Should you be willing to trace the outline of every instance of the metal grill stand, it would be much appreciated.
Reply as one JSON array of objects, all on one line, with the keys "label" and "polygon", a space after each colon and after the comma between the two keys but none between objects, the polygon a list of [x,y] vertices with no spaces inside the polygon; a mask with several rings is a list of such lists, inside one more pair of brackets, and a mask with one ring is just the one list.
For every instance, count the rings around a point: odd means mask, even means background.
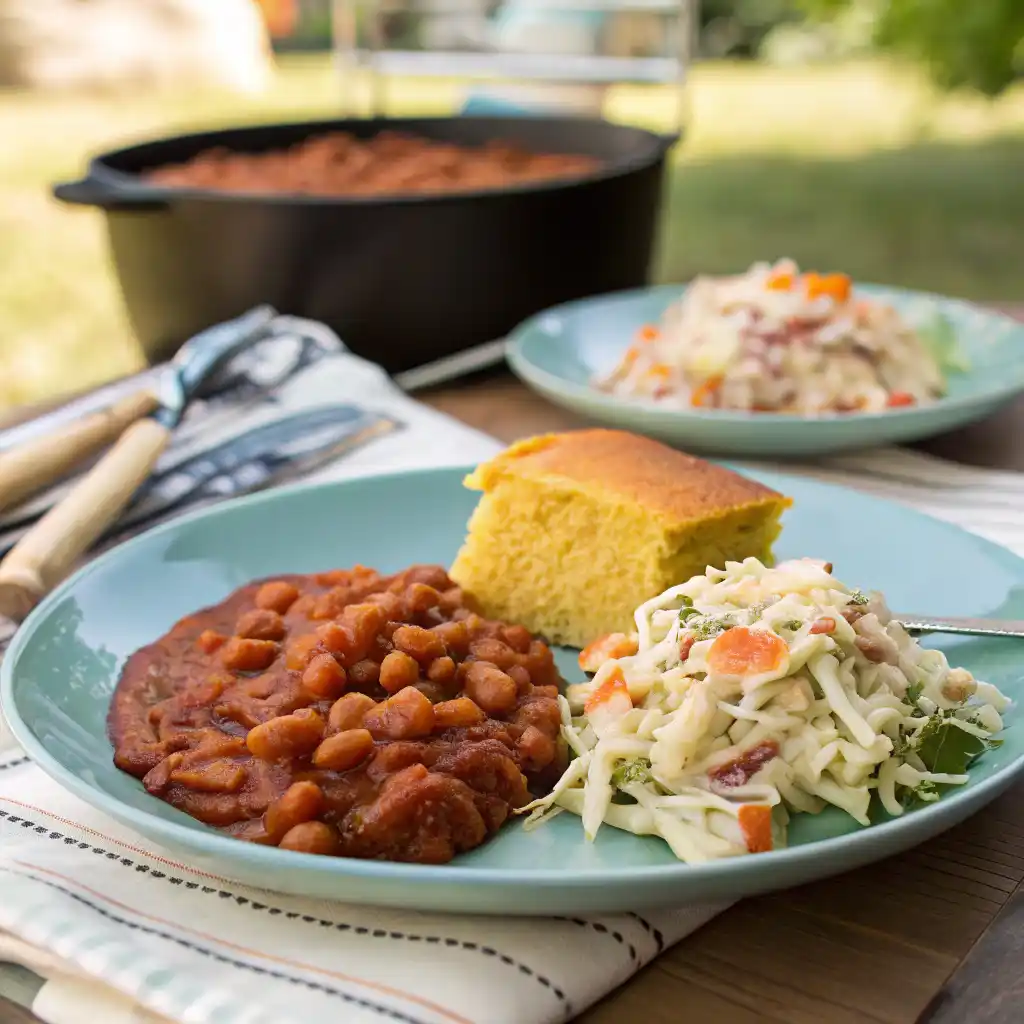
[{"label": "metal grill stand", "polygon": [[598,112],[608,86],[619,83],[676,86],[679,99],[674,117],[679,132],[686,121],[685,92],[687,70],[695,52],[699,0],[415,0],[332,0],[333,36],[337,64],[349,85],[348,97],[354,113],[384,114],[388,76],[458,79],[472,81],[476,96],[533,107]]}]

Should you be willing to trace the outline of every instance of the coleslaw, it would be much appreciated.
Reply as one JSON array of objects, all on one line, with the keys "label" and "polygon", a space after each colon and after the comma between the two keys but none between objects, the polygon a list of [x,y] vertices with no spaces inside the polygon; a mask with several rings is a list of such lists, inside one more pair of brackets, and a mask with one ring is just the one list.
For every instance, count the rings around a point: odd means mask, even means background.
[{"label": "coleslaw", "polygon": [[526,806],[528,829],[565,810],[580,816],[588,840],[605,824],[637,834],[662,836],[680,860],[693,862],[771,850],[784,845],[790,813],[816,813],[831,804],[867,826],[873,798],[891,816],[901,815],[913,803],[938,801],[945,787],[966,784],[969,763],[1000,742],[1001,713],[1010,702],[997,688],[948,663],[941,651],[925,649],[892,618],[881,595],[851,590],[832,576],[830,564],[808,559],[785,562],[772,569],[750,558],[705,572],[645,603],[635,613],[636,634],[605,637],[580,654],[581,666],[597,671],[590,682],[571,686],[561,701],[564,737],[574,756],[550,794]]},{"label": "coleslaw", "polygon": [[[659,326],[644,327],[609,376],[595,378],[596,388],[619,396],[644,398],[669,406],[812,415],[877,412],[931,402],[945,394],[946,380],[927,326],[912,326],[891,306],[856,292],[846,274],[801,273],[793,261],[783,260],[774,264],[758,263],[737,277],[699,277],[666,312]],[[954,369],[956,358],[946,361]]]}]

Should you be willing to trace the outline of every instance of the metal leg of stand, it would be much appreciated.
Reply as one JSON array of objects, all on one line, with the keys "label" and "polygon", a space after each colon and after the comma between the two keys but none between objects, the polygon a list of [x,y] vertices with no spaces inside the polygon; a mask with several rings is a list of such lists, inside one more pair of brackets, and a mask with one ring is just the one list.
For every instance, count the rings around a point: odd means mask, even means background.
[{"label": "metal leg of stand", "polygon": [[[681,135],[689,118],[686,71],[696,52],[700,0],[594,0],[592,9],[585,0],[550,0],[551,10],[643,11],[675,12],[675,23],[670,40],[673,56],[650,56],[623,60],[595,52],[592,58],[574,54],[565,60],[580,64],[579,74],[557,65],[552,75],[543,69],[552,62],[549,55],[493,51],[473,53],[390,49],[380,15],[382,0],[332,0],[332,43],[337,71],[353,116],[383,117],[387,111],[387,73],[401,64],[403,73],[432,76],[455,74],[475,81],[475,92],[511,94],[517,92],[535,97],[530,106],[561,106],[581,114],[600,115],[608,89],[616,80],[666,84],[675,80],[680,98],[675,111],[676,129]],[[665,64],[677,68],[678,78],[674,79],[671,71],[653,70],[651,64]],[[610,73],[608,63],[622,63],[622,73]],[[364,21],[357,33],[357,11]],[[406,0],[413,9],[423,0]],[[635,63],[636,76],[629,75]],[[538,0],[517,0],[534,4]],[[537,102],[543,95],[548,102]]]}]

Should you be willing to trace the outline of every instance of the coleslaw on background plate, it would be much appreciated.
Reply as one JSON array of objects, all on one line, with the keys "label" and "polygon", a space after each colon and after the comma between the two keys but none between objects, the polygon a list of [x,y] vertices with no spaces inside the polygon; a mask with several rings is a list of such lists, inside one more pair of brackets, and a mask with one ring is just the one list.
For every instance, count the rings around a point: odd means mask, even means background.
[{"label": "coleslaw on background plate", "polygon": [[933,402],[947,391],[944,369],[963,369],[945,323],[910,324],[894,307],[857,290],[845,274],[802,273],[792,260],[756,264],[743,274],[727,277],[699,276],[664,314],[659,326],[644,326],[611,373],[593,380],[596,388],[616,396],[648,399],[670,407],[818,415],[870,413]]},{"label": "coleslaw on background plate", "polygon": [[944,787],[965,784],[969,763],[999,742],[1001,715],[1010,702],[996,687],[948,664],[943,652],[925,649],[891,617],[881,594],[866,595],[835,580],[829,564],[805,558],[769,568],[752,557],[696,577],[643,604],[635,613],[636,636],[618,634],[598,640],[580,655],[581,666],[596,673],[591,681],[570,687],[562,699],[563,735],[574,756],[551,793],[524,808],[528,829],[565,810],[580,815],[586,836],[592,840],[603,823],[638,834],[662,836],[680,860],[694,862],[771,850],[784,845],[789,813],[815,813],[832,804],[867,826],[873,797],[894,817],[916,802],[938,801]]}]

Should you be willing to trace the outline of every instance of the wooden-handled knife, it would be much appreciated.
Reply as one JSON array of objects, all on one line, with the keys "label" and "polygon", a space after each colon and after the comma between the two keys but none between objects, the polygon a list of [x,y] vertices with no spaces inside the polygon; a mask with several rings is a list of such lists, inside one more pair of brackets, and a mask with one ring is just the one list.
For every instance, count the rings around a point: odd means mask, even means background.
[{"label": "wooden-handled knife", "polygon": [[[236,319],[208,329],[188,341],[158,376],[156,394],[149,399],[152,415],[139,419],[139,404],[124,407],[113,421],[122,425],[131,412],[137,412],[110,449],[58,504],[51,508],[0,561],[0,613],[19,622],[74,566],[77,561],[118,517],[142,483],[147,479],[166,447],[189,402],[201,385],[238,351],[268,336],[276,312],[270,307],[259,307]],[[16,449],[6,455],[15,469],[9,471],[15,487],[35,488]],[[54,454],[61,440],[46,437],[32,443],[38,453],[49,454],[52,464],[61,462]],[[95,424],[84,432],[90,442],[108,429]],[[0,482],[4,464],[0,455]],[[73,435],[81,441],[82,432]]]}]

